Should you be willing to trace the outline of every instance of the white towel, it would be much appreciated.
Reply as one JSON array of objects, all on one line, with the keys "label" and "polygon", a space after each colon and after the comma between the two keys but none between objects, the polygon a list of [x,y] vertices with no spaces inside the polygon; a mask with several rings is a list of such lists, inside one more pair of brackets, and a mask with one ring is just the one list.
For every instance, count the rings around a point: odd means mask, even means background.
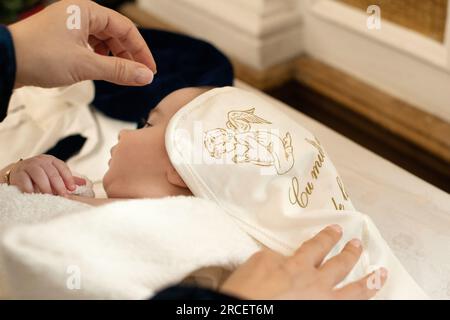
[{"label": "white towel", "polygon": [[[6,207],[0,214],[0,222],[8,222],[9,227],[3,232],[0,249],[0,272],[0,288],[7,297],[33,299],[138,299],[149,298],[158,290],[183,280],[191,274],[197,274],[201,282],[211,269],[202,274],[197,271],[207,267],[220,267],[226,270],[232,270],[259,249],[256,243],[241,230],[236,225],[218,206],[209,201],[192,197],[176,197],[154,200],[133,200],[114,203],[102,207],[94,208],[55,196],[22,194],[14,187],[2,185],[0,189],[0,203]],[[209,279],[213,289],[220,283],[214,279]],[[21,225],[11,226],[12,222]],[[41,219],[43,223],[34,223]]]},{"label": "white towel", "polygon": [[177,171],[195,195],[216,202],[249,234],[264,245],[284,254],[292,254],[299,245],[330,224],[340,224],[344,230],[343,238],[329,256],[337,254],[350,239],[357,238],[362,240],[364,251],[361,258],[353,270],[340,285],[355,281],[382,266],[388,268],[389,276],[387,282],[375,298],[384,299],[421,299],[427,297],[394,255],[369,217],[355,210],[344,184],[320,140],[298,123],[283,113],[269,100],[257,94],[233,87],[212,89],[193,100],[177,112],[170,122],[166,134],[166,148]]}]

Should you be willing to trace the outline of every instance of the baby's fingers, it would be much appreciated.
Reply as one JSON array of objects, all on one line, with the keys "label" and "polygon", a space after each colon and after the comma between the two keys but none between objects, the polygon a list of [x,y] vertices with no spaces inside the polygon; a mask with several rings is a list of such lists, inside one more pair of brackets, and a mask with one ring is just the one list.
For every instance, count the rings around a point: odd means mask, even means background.
[{"label": "baby's fingers", "polygon": [[21,171],[16,174],[12,176],[11,177],[11,182],[10,184],[15,186],[18,187],[21,192],[26,193],[33,193],[34,191],[33,183],[31,179],[26,172],[22,171]]},{"label": "baby's fingers", "polygon": [[44,169],[50,182],[52,188],[55,193],[61,196],[63,196],[67,195],[67,192],[66,185],[63,180],[59,172],[52,163],[48,163],[43,165],[43,169]]},{"label": "baby's fingers", "polygon": [[[41,193],[53,194],[49,179],[47,176],[47,174],[42,167],[38,166],[30,166],[26,168],[25,167],[25,171],[31,179],[34,184],[38,187]],[[33,186],[33,190],[35,189]]]},{"label": "baby's fingers", "polygon": [[37,185],[33,183],[34,193],[40,194],[41,193],[42,193],[40,189]]},{"label": "baby's fingers", "polygon": [[73,177],[76,184],[76,185],[81,186],[87,185],[86,184],[86,180],[82,178],[74,176],[75,177]]},{"label": "baby's fingers", "polygon": [[76,186],[74,178],[71,171],[68,167],[66,163],[60,159],[54,158],[52,162],[54,166],[58,171],[60,176],[64,182],[67,189],[68,189],[72,191],[76,189]]}]

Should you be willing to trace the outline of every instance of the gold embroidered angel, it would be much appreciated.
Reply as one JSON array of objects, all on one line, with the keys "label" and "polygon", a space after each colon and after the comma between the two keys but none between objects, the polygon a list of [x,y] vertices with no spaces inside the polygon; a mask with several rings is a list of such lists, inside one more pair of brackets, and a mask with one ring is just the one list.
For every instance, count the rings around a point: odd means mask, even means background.
[{"label": "gold embroidered angel", "polygon": [[288,131],[283,138],[276,134],[268,130],[252,130],[252,124],[271,124],[271,122],[265,120],[254,114],[255,108],[251,109],[242,111],[230,111],[228,114],[228,120],[226,124],[227,129],[223,128],[218,128],[205,132],[204,141],[204,146],[212,158],[221,159],[230,155],[233,163],[251,163],[260,166],[270,166],[274,167],[278,175],[286,174],[294,165],[293,149],[291,136]]}]

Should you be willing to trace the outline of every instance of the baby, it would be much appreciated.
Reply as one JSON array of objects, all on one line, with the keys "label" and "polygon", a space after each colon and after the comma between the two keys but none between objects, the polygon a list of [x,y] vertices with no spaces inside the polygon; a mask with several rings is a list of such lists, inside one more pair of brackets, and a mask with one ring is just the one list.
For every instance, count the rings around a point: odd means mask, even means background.
[{"label": "baby", "polygon": [[83,197],[70,194],[79,186],[85,185],[86,181],[79,177],[73,176],[67,165],[62,161],[52,156],[46,155],[41,155],[26,159],[10,165],[0,171],[0,183],[6,183],[17,186],[24,193],[44,193],[62,196],[95,206],[100,205],[121,199],[152,198],[159,198],[167,196],[186,195],[192,194],[180,176],[170,162],[165,146],[164,138],[167,125],[174,114],[185,105],[195,98],[212,88],[198,88],[192,87],[175,91],[164,98],[150,113],[143,128],[136,130],[124,130],[120,132],[117,144],[111,150],[111,159],[109,163],[109,169],[104,176],[103,185],[108,198],[102,199]]},{"label": "baby", "polygon": [[192,195],[213,201],[246,233],[260,244],[282,254],[292,255],[301,243],[306,241],[327,225],[338,223],[345,231],[340,242],[329,255],[333,257],[353,238],[363,239],[364,254],[342,284],[347,284],[384,266],[390,271],[390,279],[378,297],[391,299],[422,298],[427,297],[394,255],[369,217],[355,209],[339,175],[319,139],[279,109],[271,99],[233,87],[217,88],[187,88],[176,91],[167,96],[151,111],[144,127],[137,130],[124,130],[120,132],[118,143],[112,148],[109,169],[102,180],[108,199],[99,199],[70,195],[76,186],[85,184],[82,178],[74,177],[65,163],[53,157],[42,155],[13,164],[2,170],[3,181],[16,186],[24,192],[36,192],[56,194],[95,206],[123,199],[150,198],[161,198],[169,196]]}]

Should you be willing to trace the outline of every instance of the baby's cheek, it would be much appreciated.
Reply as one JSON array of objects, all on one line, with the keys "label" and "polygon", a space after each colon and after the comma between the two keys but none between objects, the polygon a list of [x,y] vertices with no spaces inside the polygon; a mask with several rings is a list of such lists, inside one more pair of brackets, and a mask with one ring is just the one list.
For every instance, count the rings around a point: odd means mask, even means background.
[{"label": "baby's cheek", "polygon": [[113,181],[114,173],[112,168],[110,167],[106,172],[103,178],[103,186],[105,190],[106,191],[109,187],[112,181]]},{"label": "baby's cheek", "polygon": [[124,177],[122,172],[116,172],[113,170],[109,170],[105,175],[103,181],[103,187],[109,199],[110,198],[124,198],[124,192],[128,189],[124,186],[127,186],[126,180],[126,176],[125,175]]}]

